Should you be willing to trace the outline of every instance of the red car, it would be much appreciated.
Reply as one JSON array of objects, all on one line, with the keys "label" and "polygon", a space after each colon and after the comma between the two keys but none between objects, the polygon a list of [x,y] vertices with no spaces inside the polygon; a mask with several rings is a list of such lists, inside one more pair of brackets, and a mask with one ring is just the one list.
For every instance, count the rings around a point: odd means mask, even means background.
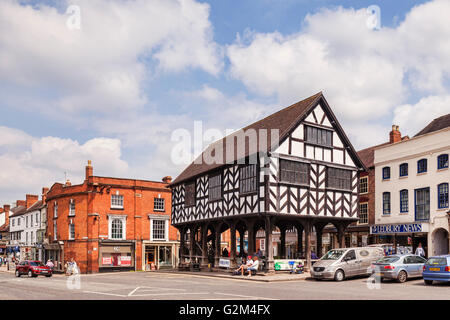
[{"label": "red car", "polygon": [[52,275],[52,269],[41,262],[39,261],[34,261],[26,260],[21,262],[16,266],[16,270],[15,273],[16,277],[20,277],[23,274],[27,274],[29,278],[30,277],[36,277],[39,275],[44,275],[47,277],[51,277]]}]

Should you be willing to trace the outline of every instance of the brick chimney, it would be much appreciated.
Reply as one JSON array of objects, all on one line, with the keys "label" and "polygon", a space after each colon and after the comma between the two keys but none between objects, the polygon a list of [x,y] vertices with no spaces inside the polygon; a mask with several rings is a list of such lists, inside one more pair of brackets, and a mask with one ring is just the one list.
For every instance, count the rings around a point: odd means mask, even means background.
[{"label": "brick chimney", "polygon": [[4,205],[3,207],[5,214],[5,225],[9,225],[9,221],[10,209],[10,205]]},{"label": "brick chimney", "polygon": [[65,187],[70,187],[71,185],[71,181],[68,179],[67,178],[65,185]]},{"label": "brick chimney", "polygon": [[25,207],[27,202],[24,200],[17,200],[16,203],[16,207],[23,206]]},{"label": "brick chimney", "polygon": [[39,200],[39,196],[37,195],[31,195],[27,194],[26,197],[26,207],[27,209],[31,207],[33,204]]},{"label": "brick chimney", "polygon": [[47,194],[49,190],[49,188],[45,187],[43,187],[42,190],[42,196],[41,194],[43,204],[46,204],[46,200]]},{"label": "brick chimney", "polygon": [[170,184],[172,180],[172,177],[170,176],[166,176],[162,178],[162,181],[167,184]]},{"label": "brick chimney", "polygon": [[88,165],[86,167],[86,175],[85,179],[88,180],[88,178],[93,176],[93,169],[91,160],[88,160]]},{"label": "brick chimney", "polygon": [[399,126],[395,125],[392,125],[392,130],[389,134],[389,140],[391,144],[394,143],[402,141],[401,134],[399,130]]}]

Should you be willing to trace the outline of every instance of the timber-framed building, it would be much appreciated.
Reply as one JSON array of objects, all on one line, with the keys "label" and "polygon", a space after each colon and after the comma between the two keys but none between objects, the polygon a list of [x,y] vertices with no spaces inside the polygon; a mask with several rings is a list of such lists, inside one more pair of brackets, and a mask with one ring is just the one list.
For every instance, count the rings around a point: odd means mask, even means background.
[{"label": "timber-framed building", "polygon": [[[280,231],[281,257],[286,256],[285,245],[286,230],[297,229],[298,241],[298,252],[304,253],[308,271],[311,265],[311,234],[314,227],[317,237],[317,255],[321,255],[322,230],[329,222],[337,227],[340,246],[344,246],[344,231],[349,224],[358,220],[359,214],[358,187],[359,173],[366,169],[321,92],[279,111],[242,129],[245,136],[245,149],[239,154],[239,139],[236,132],[212,144],[172,182],[172,223],[180,232],[180,261],[198,261],[202,264],[207,264],[212,251],[214,266],[219,265],[221,234],[229,229],[231,243],[230,258],[232,267],[236,260],[236,256],[244,252],[244,233],[248,239],[248,255],[255,254],[255,233],[263,227],[265,231],[265,265],[267,272],[274,269],[272,236],[276,227]],[[258,132],[256,142],[252,141],[248,133],[253,130]],[[221,158],[220,163],[212,163],[208,160],[212,155]],[[239,232],[240,252],[236,252],[236,232]],[[267,133],[267,142],[263,142],[261,132]],[[274,136],[270,132],[275,130],[278,134]]]}]

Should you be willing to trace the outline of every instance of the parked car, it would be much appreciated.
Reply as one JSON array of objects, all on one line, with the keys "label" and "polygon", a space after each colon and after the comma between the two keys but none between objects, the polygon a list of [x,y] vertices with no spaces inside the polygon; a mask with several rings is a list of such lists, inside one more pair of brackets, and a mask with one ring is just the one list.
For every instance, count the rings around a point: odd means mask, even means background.
[{"label": "parked car", "polygon": [[311,275],[315,280],[326,279],[333,279],[337,281],[341,281],[347,278],[355,276],[365,275],[369,276],[371,273],[371,264],[384,256],[384,252],[382,248],[376,247],[355,247],[353,248],[349,248],[333,249],[329,251],[312,266]]},{"label": "parked car", "polygon": [[395,279],[399,282],[402,283],[406,281],[410,278],[422,277],[423,267],[427,260],[421,256],[409,254],[402,255],[392,255],[384,257],[372,264],[372,272],[381,277],[381,280],[386,279]]},{"label": "parked car", "polygon": [[52,269],[42,263],[43,262],[37,261],[26,260],[21,262],[16,266],[16,270],[15,273],[16,277],[20,277],[21,275],[26,274],[30,277],[36,277],[39,275],[44,275],[47,277],[51,277],[52,275]]},{"label": "parked car", "polygon": [[433,284],[433,281],[450,281],[450,255],[443,255],[439,256],[430,257],[423,267],[423,278],[426,285],[430,285]]}]

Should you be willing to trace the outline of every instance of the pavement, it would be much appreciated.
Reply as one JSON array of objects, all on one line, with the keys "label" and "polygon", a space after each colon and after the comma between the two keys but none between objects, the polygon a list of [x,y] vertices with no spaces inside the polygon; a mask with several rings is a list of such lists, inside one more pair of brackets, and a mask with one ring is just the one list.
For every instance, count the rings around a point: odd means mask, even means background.
[{"label": "pavement", "polygon": [[9,272],[0,272],[0,300],[34,300],[38,299],[51,300],[342,300],[389,300],[393,299],[406,300],[416,299],[435,300],[450,300],[450,283],[438,283],[432,286],[425,286],[422,279],[411,280],[402,284],[391,281],[385,282],[375,285],[368,285],[367,278],[358,278],[346,280],[341,282],[329,281],[316,281],[310,278],[301,278],[283,282],[275,281],[268,282],[250,281],[239,276],[225,278],[212,275],[186,272],[125,272],[81,275],[69,277],[62,275],[55,275],[50,278],[43,277],[31,278],[24,276],[16,278],[14,274]]}]

